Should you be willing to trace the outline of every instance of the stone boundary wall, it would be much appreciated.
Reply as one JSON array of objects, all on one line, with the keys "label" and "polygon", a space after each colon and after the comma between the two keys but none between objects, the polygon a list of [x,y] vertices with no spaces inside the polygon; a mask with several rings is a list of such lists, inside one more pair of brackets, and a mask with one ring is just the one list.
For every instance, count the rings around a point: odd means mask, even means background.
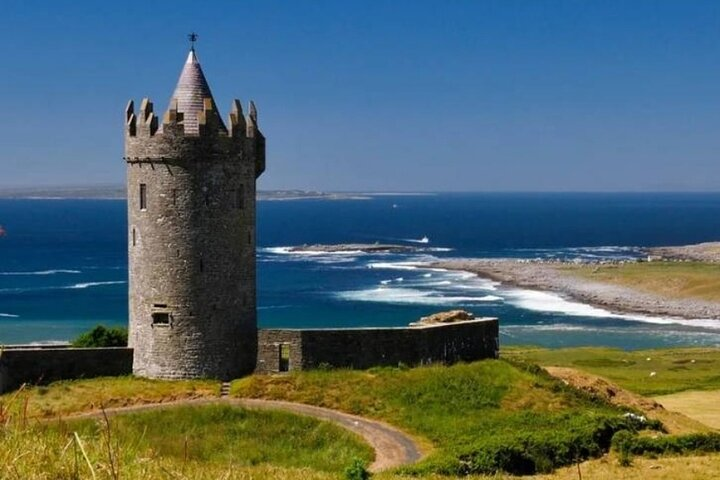
[{"label": "stone boundary wall", "polygon": [[57,380],[126,375],[132,373],[133,350],[129,348],[70,348],[66,346],[27,346],[20,346],[0,347],[0,394],[17,388],[24,383],[37,384],[45,384]]},{"label": "stone boundary wall", "polygon": [[[256,373],[269,373],[281,371],[281,362],[288,371],[317,368],[323,366],[362,369],[378,366],[396,366],[401,363],[410,366],[438,363],[451,364],[460,361],[470,361],[499,357],[499,340],[498,319],[491,318],[438,325],[388,328],[327,329],[262,329],[258,331],[258,352]],[[105,376],[128,375],[132,373],[133,348],[71,348],[67,346],[18,346],[0,347],[0,394],[17,388],[24,383],[35,384],[46,384],[54,381]],[[287,357],[281,361],[282,350]]]},{"label": "stone boundary wall", "polygon": [[497,319],[489,318],[453,323],[411,327],[339,329],[263,329],[258,332],[258,358],[256,373],[269,373],[281,371],[281,346],[285,344],[289,359],[287,370],[311,369],[324,366],[363,369],[375,366],[396,366],[401,363],[410,366],[437,363],[451,364],[460,361],[471,361],[489,358],[497,358],[499,354],[499,328]]}]

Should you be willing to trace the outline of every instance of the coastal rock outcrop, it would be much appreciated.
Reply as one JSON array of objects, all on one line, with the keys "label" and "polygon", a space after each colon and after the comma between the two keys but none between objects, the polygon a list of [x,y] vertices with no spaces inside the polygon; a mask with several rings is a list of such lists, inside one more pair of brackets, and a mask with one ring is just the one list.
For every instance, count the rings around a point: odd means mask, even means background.
[{"label": "coastal rock outcrop", "polygon": [[422,318],[418,321],[410,324],[412,326],[417,326],[430,325],[444,323],[451,323],[472,320],[476,318],[473,313],[463,310],[453,310],[449,311],[439,312]]}]

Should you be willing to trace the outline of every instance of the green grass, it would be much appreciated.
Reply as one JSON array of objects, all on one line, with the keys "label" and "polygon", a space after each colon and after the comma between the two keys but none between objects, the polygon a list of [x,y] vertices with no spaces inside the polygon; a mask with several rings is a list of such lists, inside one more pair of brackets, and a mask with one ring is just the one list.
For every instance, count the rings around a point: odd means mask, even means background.
[{"label": "green grass", "polygon": [[649,396],[663,395],[688,390],[711,390],[720,389],[720,348],[683,348],[630,351],[600,347],[549,349],[534,347],[504,347],[501,354],[504,358],[524,361],[546,366],[571,367],[604,377],[624,388],[639,394]]},{"label": "green grass", "polygon": [[[337,478],[356,458],[368,464],[373,457],[372,449],[353,434],[327,422],[277,411],[253,411],[225,405],[175,407],[110,417],[108,426],[104,420],[77,420],[66,423],[40,424],[30,427],[0,429],[0,478],[74,478],[77,470],[79,478],[91,478],[90,468],[82,453],[82,448],[86,451],[90,465],[100,478],[159,478],[222,478],[226,472],[248,472],[248,476],[231,478],[253,478],[254,471],[275,471],[268,478],[326,478],[325,474],[333,474],[328,478]],[[80,441],[73,440],[76,432]]]},{"label": "green grass", "polygon": [[297,372],[276,376],[253,376],[232,383],[231,395],[286,400],[317,405],[384,420],[431,441],[435,449],[428,459],[406,471],[413,474],[438,473],[448,474],[491,473],[500,470],[521,473],[550,470],[556,466],[599,455],[608,448],[613,433],[621,427],[620,411],[606,404],[593,401],[574,390],[536,371],[527,371],[503,361],[489,360],[470,364],[461,364],[450,367],[436,366],[411,369],[378,368],[365,371],[338,370]]},{"label": "green grass", "polygon": [[106,377],[74,381],[60,381],[47,386],[33,386],[18,392],[11,392],[0,396],[0,419],[4,408],[27,409],[27,417],[48,417],[104,408],[120,407],[138,404],[161,402],[194,398],[218,397],[220,392],[220,382],[212,380],[189,380],[169,381],[145,379],[129,376],[122,377]]},{"label": "green grass", "polygon": [[561,270],[587,279],[620,285],[673,298],[694,298],[713,301],[720,301],[720,264],[714,263],[692,262],[641,262],[615,265],[565,266],[559,267]]}]

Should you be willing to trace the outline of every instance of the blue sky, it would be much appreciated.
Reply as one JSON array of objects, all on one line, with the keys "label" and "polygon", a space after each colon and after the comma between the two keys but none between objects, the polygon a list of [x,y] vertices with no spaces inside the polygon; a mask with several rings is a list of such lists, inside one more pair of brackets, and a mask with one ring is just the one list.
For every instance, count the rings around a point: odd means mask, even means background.
[{"label": "blue sky", "polygon": [[268,140],[268,167],[259,188],[295,188],[328,190],[471,191],[670,191],[720,190],[720,1],[539,1],[488,0],[338,1],[62,1],[4,0],[0,6],[0,100],[0,186],[103,184],[123,184],[122,112],[128,99],[148,96],[164,111],[187,52],[186,33],[199,32],[198,55],[224,117],[233,98],[257,101],[261,126]]}]

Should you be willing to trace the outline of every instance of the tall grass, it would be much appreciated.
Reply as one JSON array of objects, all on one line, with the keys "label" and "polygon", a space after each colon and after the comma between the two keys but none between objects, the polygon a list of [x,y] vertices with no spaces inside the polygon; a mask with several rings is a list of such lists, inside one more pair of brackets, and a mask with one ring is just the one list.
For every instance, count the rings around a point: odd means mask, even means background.
[{"label": "tall grass", "polygon": [[91,410],[99,410],[102,405],[106,408],[189,399],[218,397],[220,393],[220,382],[212,380],[184,380],[168,381],[147,379],[129,376],[105,377],[73,381],[60,381],[47,386],[25,387],[22,392],[23,404],[11,400],[18,394],[12,393],[0,395],[0,408],[18,414],[18,408],[25,406],[28,418],[53,417]]},{"label": "tall grass", "polygon": [[102,414],[99,418],[70,421],[36,421],[27,416],[28,409],[21,407],[29,397],[20,390],[0,411],[0,479],[84,479],[209,478],[298,478],[319,479],[336,478],[357,458],[367,463],[372,459],[373,451],[352,434],[331,424],[282,412],[246,410],[226,405],[187,406],[141,412],[110,417]]}]

